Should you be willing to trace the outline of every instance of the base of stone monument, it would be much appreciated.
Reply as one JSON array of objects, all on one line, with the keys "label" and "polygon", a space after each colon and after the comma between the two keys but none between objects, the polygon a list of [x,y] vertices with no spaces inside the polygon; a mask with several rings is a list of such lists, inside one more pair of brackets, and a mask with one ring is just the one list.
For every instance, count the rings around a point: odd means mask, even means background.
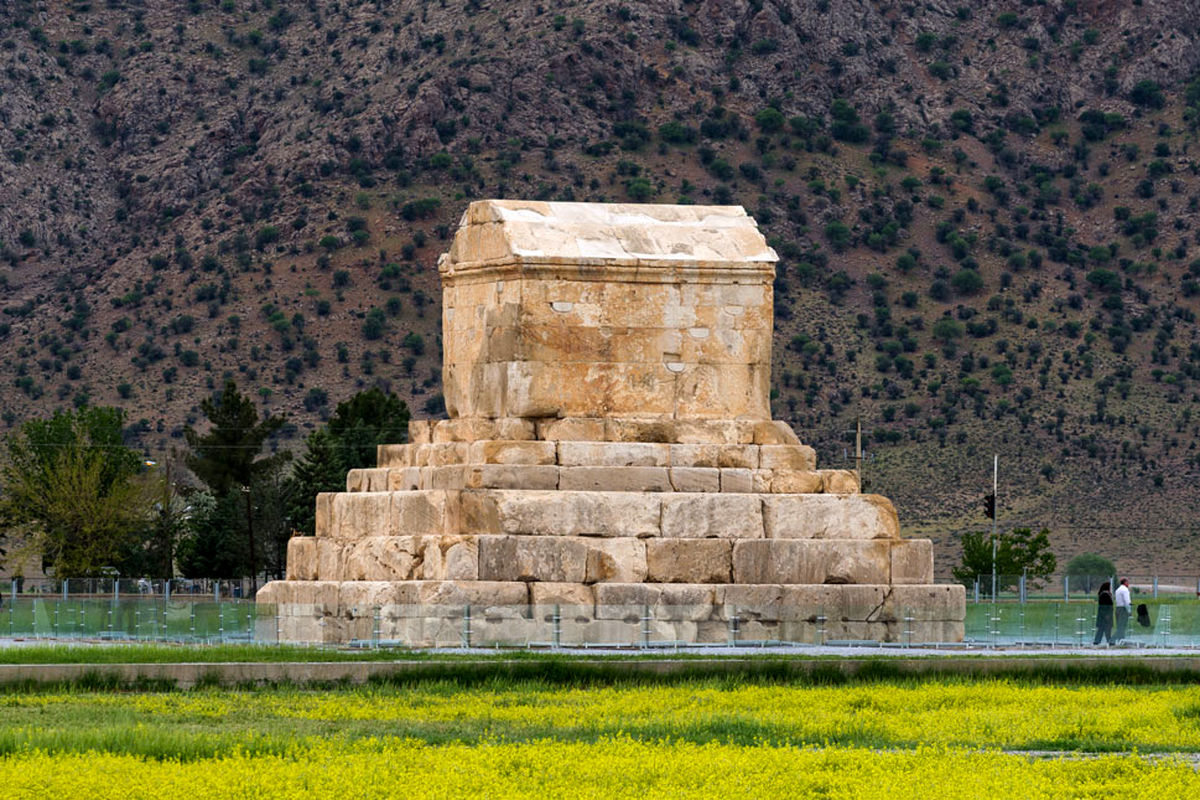
[{"label": "base of stone monument", "polygon": [[414,647],[620,646],[779,643],[820,644],[841,639],[909,643],[962,641],[965,588],[957,585],[829,585],[604,583],[595,585],[509,581],[289,581],[270,582],[258,595],[258,604],[277,608],[277,631],[281,640],[314,643],[377,642]]}]

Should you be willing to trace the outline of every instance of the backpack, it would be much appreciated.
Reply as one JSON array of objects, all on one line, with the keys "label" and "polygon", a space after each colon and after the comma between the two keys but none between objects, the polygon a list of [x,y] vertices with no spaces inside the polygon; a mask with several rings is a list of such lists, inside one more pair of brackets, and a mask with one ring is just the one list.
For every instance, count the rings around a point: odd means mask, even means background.
[{"label": "backpack", "polygon": [[1148,608],[1146,604],[1142,603],[1137,606],[1137,620],[1139,625],[1147,628],[1152,627],[1152,623],[1150,619]]}]

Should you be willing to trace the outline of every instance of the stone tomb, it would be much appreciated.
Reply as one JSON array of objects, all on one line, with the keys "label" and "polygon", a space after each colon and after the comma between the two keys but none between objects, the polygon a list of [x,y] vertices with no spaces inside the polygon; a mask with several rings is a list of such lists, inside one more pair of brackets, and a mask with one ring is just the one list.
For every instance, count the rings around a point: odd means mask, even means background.
[{"label": "stone tomb", "polygon": [[287,580],[271,582],[258,593],[258,602],[275,605],[283,640],[333,642],[371,638],[414,645],[686,642],[863,640],[958,641],[963,637],[964,587],[934,584],[931,542],[900,539],[896,511],[885,497],[860,494],[855,472],[817,469],[815,454],[783,423],[771,420],[768,401],[775,255],[742,208],[484,201],[469,206],[448,254],[442,256],[444,389],[449,420],[411,422],[408,444],[380,446],[377,468],[350,471],[345,492],[318,496],[315,537],[295,537],[289,543]]}]

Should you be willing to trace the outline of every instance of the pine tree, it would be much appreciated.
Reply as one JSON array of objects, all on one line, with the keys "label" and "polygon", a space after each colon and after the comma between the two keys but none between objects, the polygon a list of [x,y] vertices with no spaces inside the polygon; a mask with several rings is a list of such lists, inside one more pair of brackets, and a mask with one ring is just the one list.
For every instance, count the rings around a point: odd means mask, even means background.
[{"label": "pine tree", "polygon": [[220,502],[232,492],[244,493],[247,546],[246,551],[246,567],[255,586],[259,570],[258,549],[255,542],[253,489],[256,482],[278,469],[292,456],[285,451],[264,457],[261,452],[265,443],[286,422],[283,416],[264,414],[261,420],[252,400],[239,392],[234,381],[229,379],[219,394],[202,401],[201,409],[211,424],[210,433],[202,435],[189,426],[185,430],[185,437],[192,451],[186,460],[187,465],[209,488]]},{"label": "pine tree", "polygon": [[337,440],[323,425],[307,437],[305,454],[294,466],[291,478],[290,515],[292,525],[297,532],[307,535],[315,534],[315,498],[318,493],[344,490],[346,469],[337,448]]}]

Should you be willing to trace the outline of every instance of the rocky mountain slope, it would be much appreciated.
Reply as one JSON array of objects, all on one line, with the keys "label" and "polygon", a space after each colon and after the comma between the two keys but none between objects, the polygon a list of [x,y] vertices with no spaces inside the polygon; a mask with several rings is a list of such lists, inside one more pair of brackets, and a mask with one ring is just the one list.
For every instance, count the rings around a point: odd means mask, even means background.
[{"label": "rocky mountain slope", "polygon": [[272,411],[289,413],[292,445],[342,398],[377,382],[404,396],[417,416],[440,413],[439,293],[435,263],[468,200],[484,197],[745,204],[781,255],[776,296],[775,407],[830,466],[848,463],[857,419],[865,429],[868,488],[893,497],[908,531],[937,539],[941,576],[957,558],[954,534],[984,524],[980,499],[990,488],[993,453],[1001,457],[1000,525],[1048,527],[1060,559],[1093,550],[1134,571],[1200,573],[1195,405],[1200,397],[1200,183],[1196,132],[1200,63],[1196,2],[852,2],[848,0],[533,3],[235,0],[14,0],[0,9],[0,393],[4,427],[70,404],[115,404],[127,409],[133,438],[153,456],[178,443],[184,424],[199,422],[199,401],[230,374]]}]

